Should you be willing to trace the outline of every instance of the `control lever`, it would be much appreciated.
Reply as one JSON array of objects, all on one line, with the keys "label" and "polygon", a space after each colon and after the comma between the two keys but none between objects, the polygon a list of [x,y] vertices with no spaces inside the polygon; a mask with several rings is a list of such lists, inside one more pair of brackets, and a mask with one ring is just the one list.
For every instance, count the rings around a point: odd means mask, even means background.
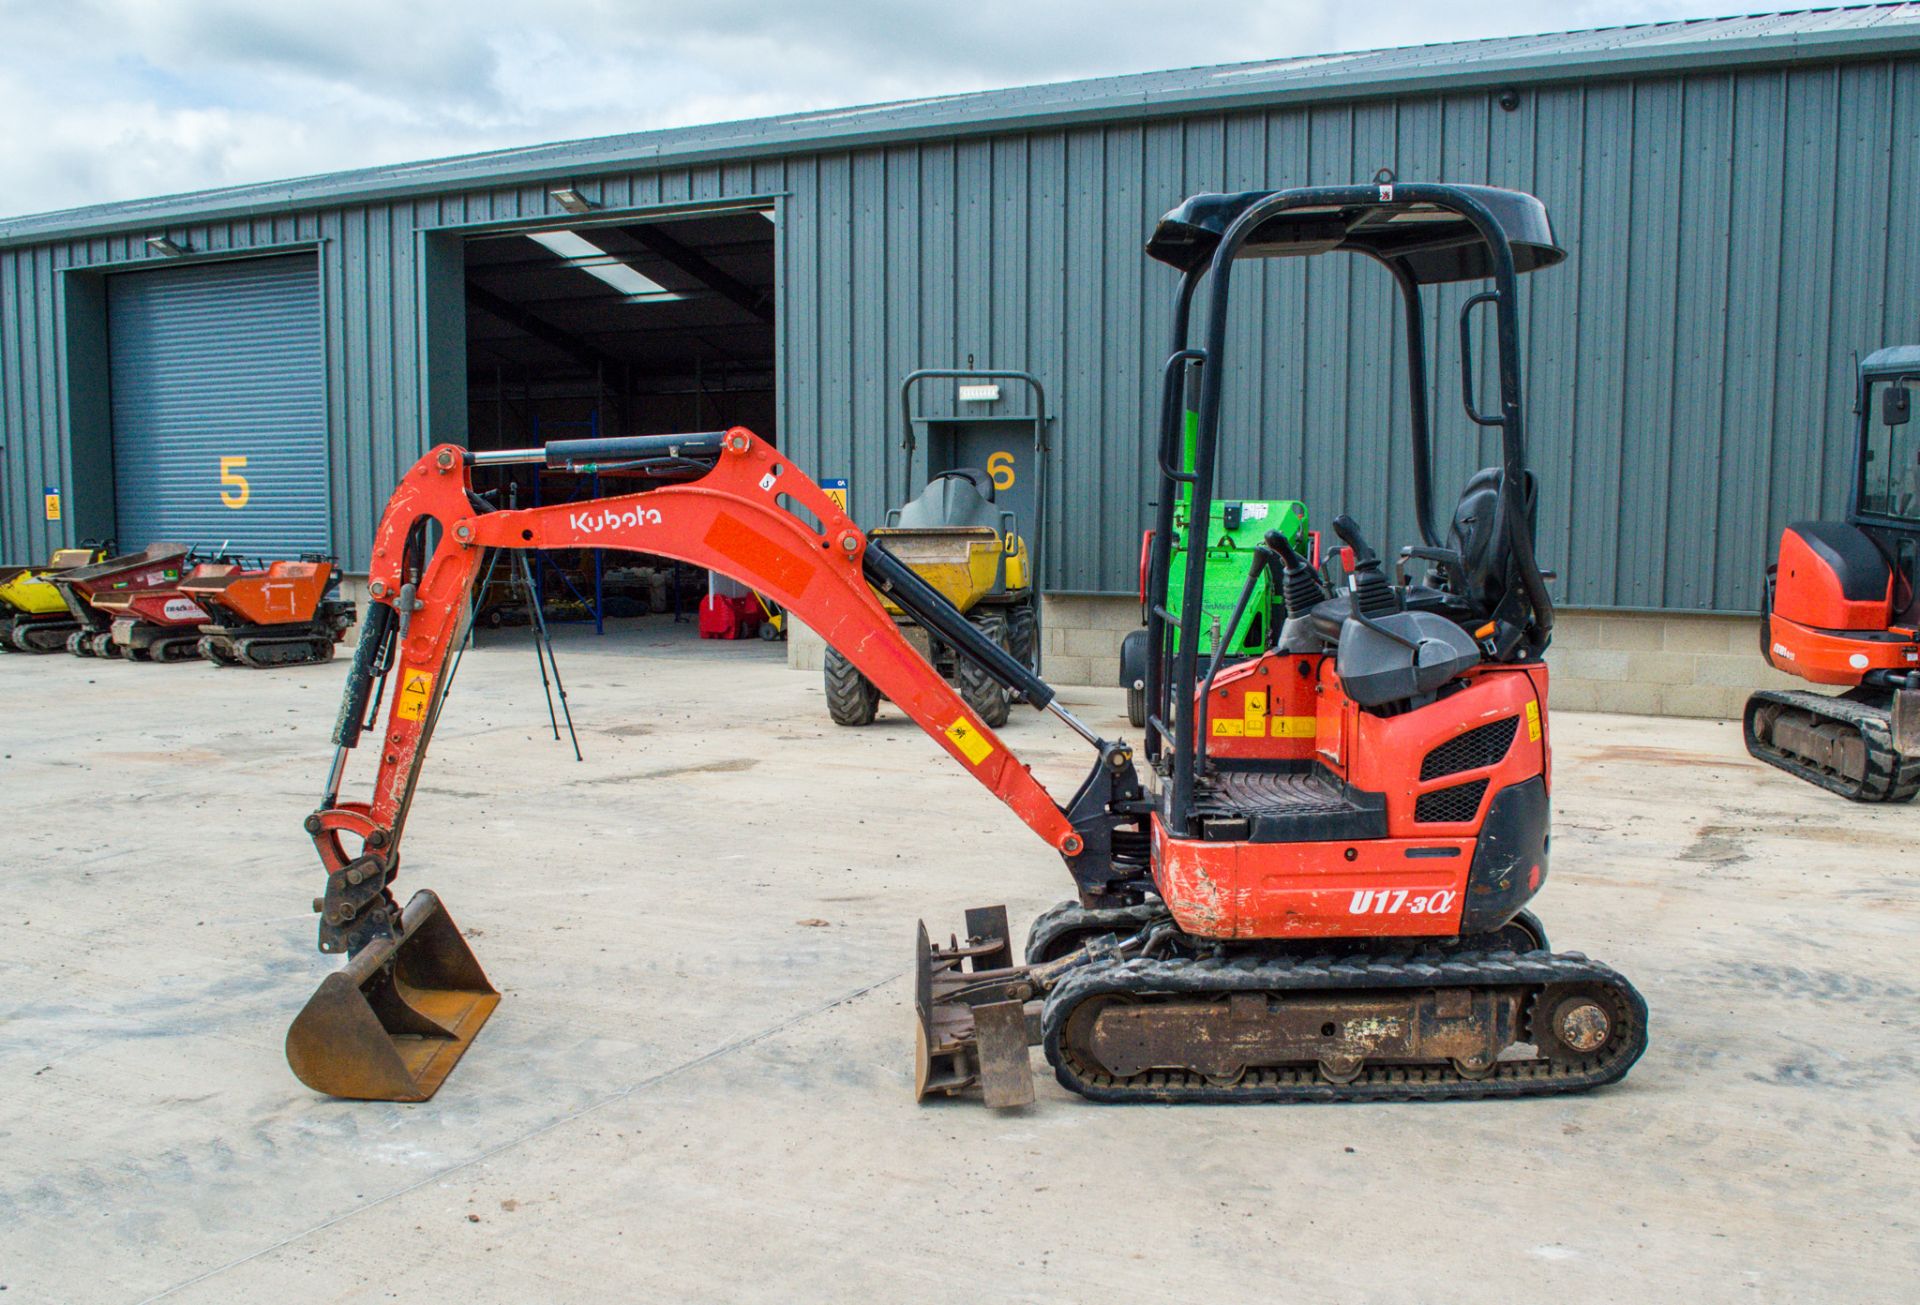
[{"label": "control lever", "polygon": [[1333,520],[1332,528],[1354,555],[1354,565],[1346,580],[1354,614],[1364,619],[1396,611],[1400,609],[1400,599],[1385,575],[1378,555],[1361,534],[1357,524],[1351,516],[1343,514]]},{"label": "control lever", "polygon": [[1356,570],[1379,566],[1378,555],[1360,532],[1357,522],[1349,514],[1341,514],[1332,522],[1332,528],[1338,537],[1354,552]]},{"label": "control lever", "polygon": [[1329,596],[1327,589],[1316,571],[1279,531],[1269,531],[1265,538],[1266,545],[1280,558],[1281,570],[1279,587],[1289,619],[1305,616],[1312,607]]}]

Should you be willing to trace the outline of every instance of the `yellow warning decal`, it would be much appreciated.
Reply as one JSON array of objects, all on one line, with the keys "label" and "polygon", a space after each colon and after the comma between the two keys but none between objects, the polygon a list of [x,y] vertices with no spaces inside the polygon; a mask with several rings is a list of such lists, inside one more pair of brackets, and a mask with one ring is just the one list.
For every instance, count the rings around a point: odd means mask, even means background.
[{"label": "yellow warning decal", "polygon": [[1272,737],[1279,738],[1317,738],[1317,716],[1277,716],[1271,718],[1269,724]]},{"label": "yellow warning decal", "polygon": [[1265,691],[1250,691],[1245,695],[1243,712],[1245,737],[1265,737],[1267,722],[1266,716],[1268,696]]},{"label": "yellow warning decal", "polygon": [[944,732],[970,763],[977,766],[993,753],[994,747],[964,718],[959,718]]},{"label": "yellow warning decal", "polygon": [[1528,701],[1525,705],[1525,714],[1529,741],[1536,742],[1540,740],[1542,732],[1539,707],[1537,701]]},{"label": "yellow warning decal", "polygon": [[1216,737],[1244,737],[1247,732],[1245,720],[1232,718],[1222,718],[1212,720],[1211,734]]},{"label": "yellow warning decal", "polygon": [[402,684],[394,708],[395,719],[423,720],[429,704],[434,678],[432,673],[422,670],[404,670],[402,674]]}]

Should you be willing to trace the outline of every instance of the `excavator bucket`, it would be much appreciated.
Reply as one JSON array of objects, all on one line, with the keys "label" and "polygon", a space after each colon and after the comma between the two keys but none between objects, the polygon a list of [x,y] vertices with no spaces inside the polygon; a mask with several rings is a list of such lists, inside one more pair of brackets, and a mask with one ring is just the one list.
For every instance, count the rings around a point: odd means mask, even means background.
[{"label": "excavator bucket", "polygon": [[955,938],[944,948],[932,944],[923,921],[918,925],[915,972],[916,1055],[915,1100],[924,1100],[929,1094],[956,1095],[977,1086],[986,1105],[996,1108],[1027,1106],[1035,1100],[1028,1048],[1034,1040],[1024,1006],[1030,993],[1025,967],[1013,967],[1005,906],[969,910],[966,914],[968,937],[964,944]]},{"label": "excavator bucket", "polygon": [[285,1046],[289,1064],[300,1081],[326,1095],[351,1099],[414,1102],[430,1100],[501,1000],[435,893],[416,892],[402,913],[399,938],[368,944],[342,969],[326,977],[289,1029]]}]

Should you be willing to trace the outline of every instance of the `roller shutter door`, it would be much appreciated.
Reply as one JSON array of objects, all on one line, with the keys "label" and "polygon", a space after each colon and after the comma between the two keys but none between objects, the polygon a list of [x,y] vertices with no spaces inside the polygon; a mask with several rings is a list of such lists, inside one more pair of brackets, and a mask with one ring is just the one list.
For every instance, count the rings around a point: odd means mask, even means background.
[{"label": "roller shutter door", "polygon": [[317,260],[312,254],[217,263],[118,275],[107,286],[117,539],[124,552],[162,539],[274,558],[329,551],[325,387]]}]

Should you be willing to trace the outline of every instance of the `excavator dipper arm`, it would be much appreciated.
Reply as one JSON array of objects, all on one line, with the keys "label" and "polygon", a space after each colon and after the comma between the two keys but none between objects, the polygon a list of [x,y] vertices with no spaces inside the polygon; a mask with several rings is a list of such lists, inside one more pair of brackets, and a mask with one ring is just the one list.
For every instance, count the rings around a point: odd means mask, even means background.
[{"label": "excavator dipper arm", "polygon": [[[604,452],[599,467],[638,464],[620,453],[655,450],[682,466],[690,449],[712,457],[711,469],[694,481],[588,502],[515,510],[488,510],[470,487],[474,456],[455,446],[436,447],[407,472],[392,496],[378,528],[369,575],[370,609],[334,738],[338,749],[323,803],[307,822],[330,880],[321,907],[321,951],[352,953],[399,930],[401,910],[386,889],[397,870],[400,839],[457,651],[466,637],[471,594],[488,549],[616,548],[674,558],[722,573],[772,598],[822,635],[949,754],[1070,863],[1086,846],[1079,831],[1030,772],[905,639],[874,594],[872,583],[911,585],[914,577],[890,557],[870,557],[867,538],[819,487],[784,456],[743,428],[713,435],[571,442],[586,453]],[[376,683],[384,673],[392,697],[370,800],[338,800],[346,755],[358,740]],[[1052,703],[1052,689],[1028,675],[1027,698],[1094,737]],[[547,448],[546,461],[582,465],[565,444]],[[422,523],[438,522],[439,538],[429,553]],[[1102,760],[1119,770],[1106,744]]]}]

